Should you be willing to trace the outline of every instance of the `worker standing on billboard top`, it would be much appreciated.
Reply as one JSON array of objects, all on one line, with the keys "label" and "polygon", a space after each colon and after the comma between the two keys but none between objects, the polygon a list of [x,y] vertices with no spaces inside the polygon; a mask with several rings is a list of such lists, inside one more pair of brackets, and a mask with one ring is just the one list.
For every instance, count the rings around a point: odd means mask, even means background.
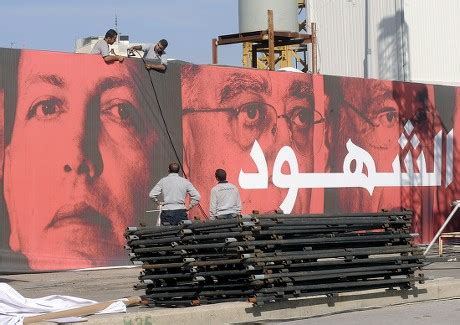
[{"label": "worker standing on billboard top", "polygon": [[137,50],[144,50],[144,59],[153,60],[157,61],[153,63],[146,63],[145,65],[146,69],[151,70],[151,69],[162,72],[166,70],[167,66],[167,58],[165,50],[168,45],[167,39],[161,39],[155,44],[147,45],[143,44],[131,46],[128,50],[130,51]]},{"label": "worker standing on billboard top", "polygon": [[109,45],[111,45],[116,41],[117,35],[118,35],[116,31],[112,29],[109,29],[106,33],[104,39],[99,40],[94,46],[92,49],[91,54],[98,54],[102,55],[103,58],[106,63],[116,62],[115,61],[123,62],[124,58],[123,56],[115,55],[116,54],[111,54],[109,50]]},{"label": "worker standing on billboard top", "polygon": [[[169,175],[161,179],[150,192],[149,197],[153,199],[157,204],[162,205],[161,220],[161,224],[168,223],[172,225],[176,225],[183,220],[187,220],[187,211],[199,203],[201,197],[199,193],[189,181],[178,174],[180,169],[179,163],[171,163],[169,166]],[[187,194],[189,195],[191,200],[188,209],[185,205],[185,199]],[[165,202],[161,202],[157,199],[162,192],[164,201]]]},{"label": "worker standing on billboard top", "polygon": [[226,180],[226,171],[222,169],[217,169],[215,172],[215,176],[218,184],[211,189],[210,200],[210,214],[211,218],[223,219],[235,217],[241,213],[241,201],[239,192],[237,187]]}]

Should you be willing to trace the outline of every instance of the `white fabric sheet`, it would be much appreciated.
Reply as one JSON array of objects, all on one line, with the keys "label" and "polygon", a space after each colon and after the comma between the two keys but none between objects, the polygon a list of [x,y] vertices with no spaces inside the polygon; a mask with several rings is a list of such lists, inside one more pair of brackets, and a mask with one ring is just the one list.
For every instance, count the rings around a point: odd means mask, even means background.
[{"label": "white fabric sheet", "polygon": [[[20,324],[22,325],[24,317],[32,316],[40,314],[59,311],[74,308],[82,307],[97,303],[96,301],[70,296],[56,295],[52,295],[40,298],[25,298],[9,285],[5,283],[0,283],[0,325],[15,325]],[[102,311],[98,312],[98,314],[107,313],[113,313],[126,312],[126,306],[122,300],[118,300]]]}]

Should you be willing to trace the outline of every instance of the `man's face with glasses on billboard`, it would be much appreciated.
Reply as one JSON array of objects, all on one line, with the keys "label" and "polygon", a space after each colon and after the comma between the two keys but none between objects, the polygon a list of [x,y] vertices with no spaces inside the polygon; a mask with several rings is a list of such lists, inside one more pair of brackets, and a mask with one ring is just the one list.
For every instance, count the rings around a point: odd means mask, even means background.
[{"label": "man's face with glasses on billboard", "polygon": [[[296,154],[300,172],[311,172],[313,168],[313,138],[315,126],[322,126],[324,121],[321,114],[315,111],[311,76],[305,74],[271,72],[256,70],[189,66],[184,68],[182,76],[182,86],[185,166],[190,170],[190,176],[200,192],[205,194],[204,205],[207,205],[207,195],[214,184],[212,170],[223,168],[227,171],[229,181],[238,185],[238,175],[241,169],[245,172],[258,172],[255,164],[249,154],[256,140],[263,150],[268,169],[268,189],[248,190],[241,190],[243,212],[250,212],[255,209],[263,212],[278,209],[288,190],[275,187],[272,182],[273,164],[277,154],[283,146],[290,146]],[[305,212],[309,209],[310,190],[300,190],[293,211]],[[289,167],[283,167],[283,173],[289,173]]]},{"label": "man's face with glasses on billboard", "polygon": [[[353,78],[342,78],[336,85],[341,88],[334,91],[329,89],[329,105],[327,117],[327,133],[329,152],[329,158],[328,165],[331,172],[343,172],[343,162],[347,153],[346,142],[350,139],[356,145],[367,151],[374,160],[377,172],[393,172],[392,163],[398,154],[401,160],[408,154],[414,154],[414,161],[423,149],[426,158],[428,167],[432,172],[433,160],[433,141],[439,122],[436,118],[434,108],[430,101],[431,89],[427,85]],[[339,194],[338,202],[342,211],[377,211],[381,209],[399,208],[404,205],[402,198],[402,189],[398,187],[385,188],[377,187],[371,196],[364,188],[352,188],[329,190]],[[418,140],[416,148],[409,142],[415,136]],[[401,147],[399,141],[403,137],[407,140],[406,145]],[[400,170],[405,171],[404,163]]]}]

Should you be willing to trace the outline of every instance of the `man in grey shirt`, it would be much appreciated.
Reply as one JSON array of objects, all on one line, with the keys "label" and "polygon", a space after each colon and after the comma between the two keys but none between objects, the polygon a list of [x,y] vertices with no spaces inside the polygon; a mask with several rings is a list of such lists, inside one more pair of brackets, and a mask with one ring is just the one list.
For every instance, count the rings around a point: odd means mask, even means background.
[{"label": "man in grey shirt", "polygon": [[117,36],[117,32],[113,29],[109,29],[106,33],[105,37],[97,42],[94,46],[91,51],[91,54],[100,54],[103,58],[106,63],[110,63],[116,61],[123,62],[124,58],[123,56],[115,55],[111,55],[109,51],[109,45],[112,45],[116,40]]},{"label": "man in grey shirt", "polygon": [[216,180],[218,181],[218,184],[211,189],[210,200],[210,217],[219,219],[230,218],[240,214],[241,212],[241,201],[239,192],[237,187],[226,180],[226,171],[222,169],[217,169],[215,173]]},{"label": "man in grey shirt", "polygon": [[146,45],[146,44],[135,45],[129,48],[130,51],[135,50],[144,50],[144,59],[151,60],[155,60],[159,63],[152,64],[154,63],[146,63],[145,65],[146,69],[151,70],[151,69],[162,72],[166,70],[167,66],[167,58],[165,50],[167,48],[168,44],[167,40],[162,39],[155,44]]},{"label": "man in grey shirt", "polygon": [[[193,185],[186,179],[178,175],[180,168],[178,163],[171,163],[169,166],[169,175],[161,179],[150,192],[149,197],[153,199],[158,204],[160,204],[158,198],[161,193],[163,194],[163,199],[161,217],[162,224],[167,223],[173,225],[177,225],[182,220],[187,220],[187,211],[199,203],[200,195]],[[189,194],[191,201],[188,209],[185,206],[185,199],[187,194]]]}]

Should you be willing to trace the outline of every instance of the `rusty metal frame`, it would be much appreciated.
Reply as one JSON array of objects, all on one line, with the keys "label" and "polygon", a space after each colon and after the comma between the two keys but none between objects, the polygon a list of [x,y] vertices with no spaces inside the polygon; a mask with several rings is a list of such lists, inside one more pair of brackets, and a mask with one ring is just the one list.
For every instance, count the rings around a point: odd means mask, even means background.
[{"label": "rusty metal frame", "polygon": [[[273,12],[268,9],[268,29],[264,30],[244,33],[221,35],[216,38],[212,39],[212,64],[218,64],[218,46],[242,43],[251,43],[253,53],[257,53],[259,51],[268,51],[268,66],[270,70],[274,70],[276,64],[274,55],[276,47],[288,45],[296,45],[305,46],[308,44],[312,44],[312,72],[317,74],[317,47],[316,26],[315,22],[311,24],[312,33],[308,34],[295,32],[284,32],[274,31],[273,20]],[[257,55],[253,55],[251,64],[253,68],[257,68]]]}]

